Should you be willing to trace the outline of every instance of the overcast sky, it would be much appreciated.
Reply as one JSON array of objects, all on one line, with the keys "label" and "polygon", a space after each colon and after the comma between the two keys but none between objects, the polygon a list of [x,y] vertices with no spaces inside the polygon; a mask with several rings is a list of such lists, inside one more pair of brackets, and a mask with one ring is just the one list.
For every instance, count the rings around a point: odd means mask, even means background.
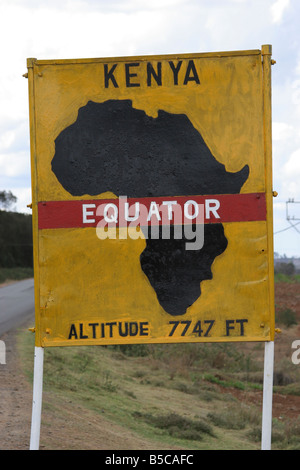
[{"label": "overcast sky", "polygon": [[[26,63],[27,56],[41,59],[59,59],[132,55],[227,51],[249,49],[260,49],[262,44],[271,44],[273,48],[273,58],[277,62],[272,68],[273,143],[273,187],[280,194],[274,201],[274,249],[282,255],[300,256],[300,225],[287,229],[291,224],[286,218],[286,201],[292,198],[300,202],[300,24],[300,0],[68,0],[0,0],[0,41],[1,45],[0,102],[0,190],[11,190],[18,198],[17,211],[28,212],[26,205],[31,202],[31,190],[29,146],[28,83],[21,75],[27,72]],[[287,205],[289,215],[298,219],[293,224],[300,222],[300,204],[292,203]]]}]

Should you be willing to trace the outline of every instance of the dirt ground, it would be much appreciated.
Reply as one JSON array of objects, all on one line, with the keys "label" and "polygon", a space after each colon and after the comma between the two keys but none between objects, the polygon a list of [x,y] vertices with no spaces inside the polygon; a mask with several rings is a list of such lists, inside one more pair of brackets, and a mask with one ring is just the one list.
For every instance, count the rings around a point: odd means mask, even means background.
[{"label": "dirt ground", "polygon": [[[107,420],[102,416],[97,415],[67,400],[56,403],[52,396],[44,393],[43,396],[48,405],[42,410],[42,417],[40,450],[153,450],[176,449],[176,447],[166,447],[158,442],[149,441]],[[0,450],[28,450],[30,442],[32,399],[32,387],[22,373],[20,365],[20,360],[15,349],[15,331],[3,335],[0,339],[6,342],[6,364],[0,364]]]},{"label": "dirt ground", "polygon": [[14,345],[14,333],[2,335],[1,340],[5,341],[6,349],[6,364],[0,364],[0,450],[16,449],[14,450],[28,449],[29,439],[28,431],[31,419],[31,414],[30,405],[32,398],[31,388],[20,372],[17,355]]},{"label": "dirt ground", "polygon": [[[150,442],[121,427],[106,420],[104,416],[94,414],[73,403],[66,401],[57,405],[52,396],[47,396],[47,407],[43,411],[40,449],[54,449],[134,450],[144,449],[164,450],[163,446],[159,443]],[[15,332],[11,331],[0,338],[6,344],[6,364],[0,364],[0,450],[28,450],[30,439],[32,396],[32,386],[23,375],[21,371],[20,362],[15,346]],[[300,284],[292,284],[282,283],[276,285],[275,301],[277,305],[291,308],[297,313],[298,325],[288,329],[283,329],[281,333],[276,336],[275,345],[275,362],[280,361],[282,357],[290,358],[292,353],[291,346],[293,340],[300,339]],[[284,417],[294,419],[300,415],[300,397],[273,394],[273,416],[279,418]],[[258,404],[262,402],[262,392],[244,392],[232,388],[231,393],[241,400]],[[227,387],[225,393],[229,392]]]},{"label": "dirt ground", "polygon": [[300,283],[286,283],[280,282],[282,283],[276,283],[275,288],[275,303],[277,306],[286,307],[290,308],[296,312],[297,318],[300,323]]}]

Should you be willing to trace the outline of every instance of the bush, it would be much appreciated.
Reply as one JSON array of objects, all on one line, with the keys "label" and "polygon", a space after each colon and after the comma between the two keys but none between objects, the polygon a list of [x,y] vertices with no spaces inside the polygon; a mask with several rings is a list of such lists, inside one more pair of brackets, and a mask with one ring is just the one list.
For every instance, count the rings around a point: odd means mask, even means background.
[{"label": "bush", "polygon": [[215,437],[212,427],[208,424],[202,420],[194,420],[187,418],[181,416],[175,413],[171,413],[164,415],[154,415],[144,414],[137,412],[133,414],[136,417],[141,417],[145,419],[145,421],[157,428],[164,430],[173,437],[182,439],[195,440],[200,440],[203,438],[203,434],[207,434],[211,436]]},{"label": "bush", "polygon": [[261,417],[255,408],[250,407],[241,403],[233,405],[224,410],[217,413],[209,413],[207,416],[214,425],[226,429],[241,430],[246,428],[246,426],[251,425],[256,425],[260,423]]},{"label": "bush", "polygon": [[131,357],[145,357],[149,355],[150,354],[150,350],[149,345],[145,344],[125,344],[123,345],[115,345],[109,346],[107,347],[111,349],[120,352],[126,356]]},{"label": "bush", "polygon": [[297,322],[296,313],[291,309],[290,308],[278,307],[276,310],[276,315],[275,315],[277,323],[282,324],[288,327],[289,327],[298,323]]},{"label": "bush", "polygon": [[274,270],[276,274],[279,273],[284,274],[290,276],[295,274],[295,265],[291,262],[287,263],[277,263]]},{"label": "bush", "polygon": [[274,373],[273,380],[274,386],[285,386],[290,384],[294,382],[290,375],[283,371],[275,371]]}]

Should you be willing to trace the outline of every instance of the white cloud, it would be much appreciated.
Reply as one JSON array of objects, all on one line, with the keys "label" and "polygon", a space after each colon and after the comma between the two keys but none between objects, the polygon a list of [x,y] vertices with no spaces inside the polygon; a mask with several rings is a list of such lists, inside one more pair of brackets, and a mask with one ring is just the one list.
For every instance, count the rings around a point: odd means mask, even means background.
[{"label": "white cloud", "polygon": [[276,0],[274,4],[271,7],[271,11],[272,21],[275,23],[280,23],[282,19],[283,15],[285,11],[290,5],[290,0]]},{"label": "white cloud", "polygon": [[[284,173],[287,177],[292,178],[297,180],[299,187],[298,192],[300,189],[300,184],[299,186],[300,176],[300,149],[298,149],[292,153],[287,162],[284,166]],[[296,179],[299,178],[298,180]]]},{"label": "white cloud", "polygon": [[33,213],[31,209],[26,206],[30,204],[31,204],[32,201],[31,188],[25,187],[21,187],[13,189],[13,194],[17,197],[16,208],[17,212],[29,213]]},{"label": "white cloud", "polygon": [[272,127],[272,132],[273,140],[276,141],[286,140],[290,138],[293,134],[294,130],[293,126],[287,123],[283,122],[273,122]]},{"label": "white cloud", "polygon": [[7,149],[11,146],[15,139],[15,132],[12,130],[8,130],[0,135],[0,151]]},{"label": "white cloud", "polygon": [[291,198],[300,201],[300,183],[299,185],[300,177],[300,147],[298,149],[292,152],[286,162],[282,166],[279,170],[281,176],[277,179],[280,181],[280,186],[279,191],[280,198],[286,201]]},{"label": "white cloud", "polygon": [[[16,79],[16,73],[20,77],[24,73],[26,57],[35,57],[41,59],[96,57],[131,54],[143,48],[145,52],[163,41],[169,26],[167,14],[172,13],[171,0],[165,0],[162,8],[137,8],[134,12],[123,9],[115,11],[90,7],[86,9],[84,3],[76,3],[71,8],[69,2],[58,10],[43,4],[39,8],[31,9],[8,4],[0,9],[0,17],[6,18],[0,29],[0,40],[3,45],[8,39],[11,45],[7,51],[4,47],[2,54],[2,60],[9,60],[12,64],[10,71],[10,79]],[[132,2],[124,2],[129,8]],[[29,23],[35,27],[28,28]],[[10,83],[10,98],[12,88]],[[15,37],[14,31],[19,32]],[[13,55],[14,60],[10,61]],[[144,7],[146,2],[142,2]],[[5,99],[4,89],[3,98]],[[6,80],[8,75],[6,71]]]},{"label": "white cloud", "polygon": [[14,153],[10,152],[11,153],[0,153],[0,171],[1,177],[5,176],[10,177],[16,177],[26,175],[30,178],[30,157],[28,151],[22,151]]},{"label": "white cloud", "polygon": [[285,179],[282,186],[284,194],[286,194],[287,195],[286,200],[292,198],[299,200],[300,200],[299,186],[300,185],[293,180]]}]

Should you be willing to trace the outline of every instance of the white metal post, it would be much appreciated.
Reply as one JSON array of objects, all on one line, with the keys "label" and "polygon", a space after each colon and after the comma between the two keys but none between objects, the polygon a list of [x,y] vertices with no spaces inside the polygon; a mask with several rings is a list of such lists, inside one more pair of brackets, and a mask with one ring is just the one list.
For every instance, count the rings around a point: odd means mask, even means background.
[{"label": "white metal post", "polygon": [[41,419],[42,403],[43,381],[43,374],[44,352],[44,348],[40,347],[35,347],[34,362],[33,394],[32,413],[31,431],[30,444],[30,450],[39,450],[40,434]]},{"label": "white metal post", "polygon": [[261,450],[271,450],[272,421],[272,411],[273,389],[273,381],[274,359],[274,341],[265,342],[264,370],[263,395],[262,425],[262,431]]}]

